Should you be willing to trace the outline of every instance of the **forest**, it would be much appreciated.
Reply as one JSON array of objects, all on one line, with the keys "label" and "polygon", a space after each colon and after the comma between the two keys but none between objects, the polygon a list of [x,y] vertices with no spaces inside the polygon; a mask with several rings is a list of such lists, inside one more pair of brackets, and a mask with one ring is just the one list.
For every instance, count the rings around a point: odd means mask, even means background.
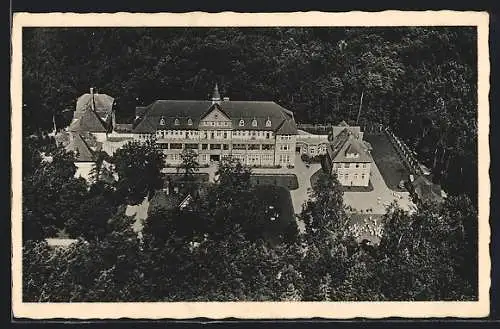
[{"label": "forest", "polygon": [[[23,300],[27,301],[97,301],[334,300],[476,300],[477,296],[477,30],[466,27],[415,27],[407,28],[23,28]],[[343,120],[366,127],[375,123],[388,126],[411,146],[450,195],[444,204],[425,204],[413,215],[394,208],[384,218],[384,232],[379,246],[356,242],[351,234],[336,177],[326,176],[319,180],[300,216],[307,228],[304,235],[290,233],[272,245],[259,235],[259,211],[249,194],[252,188],[249,181],[251,169],[234,162],[220,163],[221,181],[210,187],[208,201],[196,200],[189,214],[190,224],[180,219],[188,214],[161,210],[149,215],[140,240],[120,207],[128,203],[135,203],[158,190],[161,155],[153,146],[130,145],[111,159],[121,179],[116,182],[106,182],[98,165],[94,185],[74,177],[75,169],[71,155],[34,136],[52,130],[54,116],[59,130],[67,126],[77,98],[91,87],[117,98],[120,104],[145,105],[157,99],[208,99],[216,81],[223,95],[235,100],[272,100],[293,111],[298,123],[337,123]],[[61,251],[53,251],[43,240],[61,231],[81,242]],[[132,106],[123,106],[118,112],[125,118]],[[53,158],[49,163],[41,158],[41,150]],[[133,168],[131,176],[125,168]]]},{"label": "forest", "polygon": [[[23,128],[27,134],[41,130],[51,130],[53,115],[61,128],[67,125],[77,97],[88,91],[91,86],[120,100],[121,104],[146,105],[157,99],[208,99],[215,83],[219,83],[223,95],[235,100],[272,100],[293,111],[299,123],[337,123],[343,120],[365,127],[379,122],[389,127],[414,149],[422,162],[432,169],[434,178],[449,194],[467,193],[475,202],[477,191],[477,35],[474,27],[343,28],[23,28]],[[134,106],[125,105],[119,115],[129,117]]]}]

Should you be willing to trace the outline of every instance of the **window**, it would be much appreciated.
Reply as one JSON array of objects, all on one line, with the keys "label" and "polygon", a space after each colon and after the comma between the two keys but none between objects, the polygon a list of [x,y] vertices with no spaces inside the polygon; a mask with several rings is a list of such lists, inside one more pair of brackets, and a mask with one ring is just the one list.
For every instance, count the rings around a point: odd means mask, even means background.
[{"label": "window", "polygon": [[211,126],[215,126],[215,122],[211,122]]},{"label": "window", "polygon": [[239,122],[239,126],[244,126],[244,124],[245,124],[243,119],[242,118]]},{"label": "window", "polygon": [[266,122],[266,127],[271,127],[272,123],[271,120],[268,119]]},{"label": "window", "polygon": [[252,125],[253,127],[257,127],[257,120],[255,119],[252,120]]},{"label": "window", "polygon": [[233,144],[233,150],[246,150],[246,145],[244,144]]},{"label": "window", "polygon": [[230,124],[228,122],[224,122],[224,126],[228,126]]},{"label": "window", "polygon": [[190,124],[190,126],[193,125],[193,122],[191,118],[189,118],[187,122],[189,126]]},{"label": "window", "polygon": [[363,163],[362,166],[365,170],[367,168],[367,164],[365,163]]},{"label": "window", "polygon": [[344,166],[344,168],[349,168],[350,163],[349,165],[349,163],[345,163]]},{"label": "window", "polygon": [[182,144],[180,143],[171,143],[170,145],[170,149],[182,149]]},{"label": "window", "polygon": [[160,120],[160,125],[165,125],[166,123],[165,119],[162,117]]},{"label": "window", "polygon": [[210,149],[213,150],[220,150],[221,148],[221,144],[210,144]]},{"label": "window", "polygon": [[355,165],[356,168],[359,168],[359,164],[357,162]]},{"label": "window", "polygon": [[361,177],[363,181],[365,178],[365,174],[362,174]]},{"label": "window", "polygon": [[269,139],[270,138],[270,134],[268,131],[266,134],[266,139]]},{"label": "window", "polygon": [[262,150],[273,150],[273,145],[271,144],[263,144],[262,146]]},{"label": "window", "polygon": [[223,144],[223,150],[229,150],[229,144]]},{"label": "window", "polygon": [[174,121],[174,125],[179,125],[180,123],[179,119],[176,118]]},{"label": "window", "polygon": [[208,146],[208,144],[202,144],[202,150],[207,150]]},{"label": "window", "polygon": [[227,132],[224,132],[223,138],[226,139],[228,138],[228,136]]}]

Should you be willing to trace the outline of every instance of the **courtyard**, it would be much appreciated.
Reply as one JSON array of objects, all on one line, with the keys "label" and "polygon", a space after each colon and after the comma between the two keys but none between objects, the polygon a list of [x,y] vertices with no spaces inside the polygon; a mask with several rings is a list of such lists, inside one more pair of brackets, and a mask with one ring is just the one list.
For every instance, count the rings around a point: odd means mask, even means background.
[{"label": "courtyard", "polygon": [[410,173],[403,163],[401,159],[386,135],[384,134],[365,134],[364,139],[370,143],[373,149],[371,154],[388,188],[396,192],[403,192],[404,190],[398,186],[401,180],[407,181]]},{"label": "courtyard", "polygon": [[[398,187],[399,181],[407,178],[408,173],[389,141],[385,135],[372,135],[367,138],[372,144],[373,149],[372,154],[374,161],[370,175],[370,183],[369,187],[351,188],[342,188],[344,195],[344,203],[351,218],[355,235],[359,238],[368,238],[372,241],[378,240],[380,233],[380,220],[393,202],[402,209],[411,212],[415,207],[408,192]],[[288,226],[290,218],[295,219],[299,232],[304,232],[305,227],[298,217],[304,204],[308,200],[312,185],[322,169],[320,163],[312,163],[308,165],[300,159],[300,155],[296,154],[295,168],[252,168],[251,180],[263,205],[267,207],[271,205],[284,214],[283,221],[278,225],[272,225],[268,228],[276,234]],[[213,164],[206,168],[199,168],[198,175],[204,181],[215,182],[217,163]],[[164,168],[163,172],[170,175],[177,174],[176,168]],[[275,200],[269,204],[270,200]]]}]

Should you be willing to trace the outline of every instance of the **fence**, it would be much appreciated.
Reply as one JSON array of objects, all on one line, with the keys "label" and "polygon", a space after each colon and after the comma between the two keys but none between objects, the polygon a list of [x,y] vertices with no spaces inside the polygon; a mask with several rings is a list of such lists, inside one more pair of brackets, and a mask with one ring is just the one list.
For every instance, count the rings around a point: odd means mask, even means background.
[{"label": "fence", "polygon": [[384,130],[388,138],[391,142],[405,165],[412,174],[417,175],[423,174],[421,169],[417,159],[414,157],[413,153],[406,144],[402,141],[387,127]]}]

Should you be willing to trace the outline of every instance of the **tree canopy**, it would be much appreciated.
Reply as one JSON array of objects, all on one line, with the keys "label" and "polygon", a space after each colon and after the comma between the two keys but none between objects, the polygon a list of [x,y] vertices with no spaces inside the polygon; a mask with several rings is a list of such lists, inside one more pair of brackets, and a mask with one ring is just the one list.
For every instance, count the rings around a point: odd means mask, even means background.
[{"label": "tree canopy", "polygon": [[119,179],[116,184],[118,192],[121,194],[126,202],[133,205],[141,203],[145,197],[152,193],[163,185],[161,170],[164,165],[164,154],[160,152],[155,144],[151,142],[145,142],[133,141],[128,143],[114,153],[112,161]]}]

